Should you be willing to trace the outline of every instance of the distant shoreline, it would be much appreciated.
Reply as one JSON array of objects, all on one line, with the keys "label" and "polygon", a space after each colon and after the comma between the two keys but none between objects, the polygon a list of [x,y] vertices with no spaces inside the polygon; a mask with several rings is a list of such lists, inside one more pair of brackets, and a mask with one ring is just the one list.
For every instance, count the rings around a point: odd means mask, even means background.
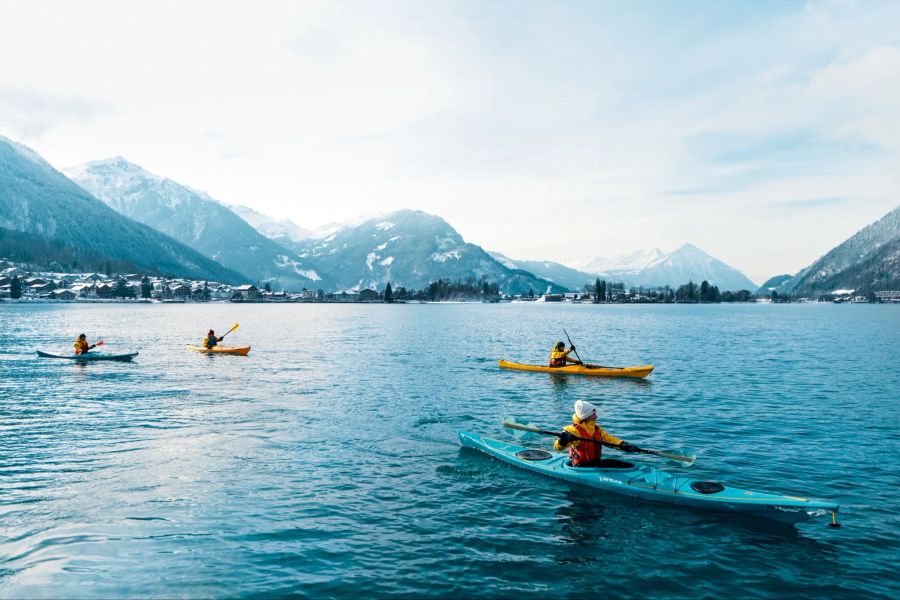
[{"label": "distant shoreline", "polygon": [[13,299],[5,298],[0,300],[0,307],[7,305],[155,305],[261,305],[279,306],[284,305],[346,305],[350,306],[404,304],[414,305],[435,304],[483,304],[552,305],[572,306],[577,305],[612,306],[635,305],[649,306],[696,305],[744,305],[757,304],[761,305],[780,304],[900,304],[896,302],[860,302],[806,301],[778,302],[762,301],[705,303],[691,302],[603,302],[599,303],[587,302],[544,302],[513,300],[503,300],[495,302],[486,302],[478,300],[455,300],[429,301],[425,300],[385,302],[381,301],[237,301],[223,300],[199,301],[164,301],[145,299],[84,299],[70,300],[35,298],[27,298]]}]

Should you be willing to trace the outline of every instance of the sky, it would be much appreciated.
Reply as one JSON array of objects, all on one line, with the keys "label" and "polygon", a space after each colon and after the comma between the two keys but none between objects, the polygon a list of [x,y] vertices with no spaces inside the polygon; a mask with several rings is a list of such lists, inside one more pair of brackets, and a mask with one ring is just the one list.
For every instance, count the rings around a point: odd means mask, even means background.
[{"label": "sky", "polygon": [[0,133],[34,148],[59,169],[117,155],[232,204],[243,204],[308,228],[407,207],[441,215],[469,241],[515,258],[554,260],[572,265],[658,246],[667,252],[689,241],[760,282],[775,274],[796,272],[900,202],[900,1],[725,2],[476,1],[176,2],[23,2],[0,0]]}]

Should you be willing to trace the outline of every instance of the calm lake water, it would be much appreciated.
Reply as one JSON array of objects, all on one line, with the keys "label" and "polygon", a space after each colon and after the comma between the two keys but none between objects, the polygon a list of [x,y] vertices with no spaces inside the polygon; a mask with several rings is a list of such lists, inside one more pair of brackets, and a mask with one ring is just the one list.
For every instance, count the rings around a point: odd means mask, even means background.
[{"label": "calm lake water", "polygon": [[[899,597],[900,518],[900,306],[777,305],[654,306],[458,305],[5,305],[0,315],[0,597],[183,597],[285,595],[320,597],[427,595],[470,597],[567,597],[586,592],[615,597]],[[618,436],[651,448],[686,446],[700,455],[690,474],[759,490],[824,497],[841,502],[842,529],[830,529],[825,518],[789,528],[631,500],[531,474],[457,446],[458,428],[505,439],[499,420],[509,414],[552,428],[567,424],[577,398],[600,404],[606,428]],[[566,326],[584,359],[619,365],[653,363],[657,369],[646,382],[567,377],[497,370],[497,357],[541,363]],[[133,364],[99,363],[83,365],[35,357],[34,349],[68,349],[79,332],[105,339],[107,351],[141,351]],[[227,341],[254,346],[248,357],[206,356],[185,351],[211,326],[221,333],[237,320],[242,325]]]}]

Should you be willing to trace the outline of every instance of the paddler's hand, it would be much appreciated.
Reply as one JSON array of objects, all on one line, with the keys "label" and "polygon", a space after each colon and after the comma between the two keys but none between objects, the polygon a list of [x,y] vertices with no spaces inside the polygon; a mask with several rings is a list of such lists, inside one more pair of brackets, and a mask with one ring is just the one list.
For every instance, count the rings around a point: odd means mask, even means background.
[{"label": "paddler's hand", "polygon": [[574,345],[570,345],[570,351],[573,351],[574,352],[576,348],[575,347]]},{"label": "paddler's hand", "polygon": [[561,446],[565,446],[577,439],[574,435],[569,432],[564,430],[558,437],[559,443]]},{"label": "paddler's hand", "polygon": [[630,443],[623,441],[618,446],[619,450],[629,453],[637,452],[639,450],[638,447]]}]

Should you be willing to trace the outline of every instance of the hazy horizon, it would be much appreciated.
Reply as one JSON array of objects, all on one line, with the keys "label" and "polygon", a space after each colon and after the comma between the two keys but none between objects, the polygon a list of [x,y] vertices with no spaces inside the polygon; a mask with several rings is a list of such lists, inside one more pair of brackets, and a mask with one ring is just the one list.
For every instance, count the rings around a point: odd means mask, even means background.
[{"label": "hazy horizon", "polygon": [[900,204],[900,3],[818,1],[758,3],[646,3],[274,2],[247,9],[211,3],[7,3],[0,5],[0,133],[33,148],[59,169],[116,155],[230,204],[241,204],[310,229],[372,213],[411,208],[443,216],[468,241],[519,260],[551,260],[570,265],[657,247],[670,251],[688,241],[761,283],[773,275],[795,272]]}]

